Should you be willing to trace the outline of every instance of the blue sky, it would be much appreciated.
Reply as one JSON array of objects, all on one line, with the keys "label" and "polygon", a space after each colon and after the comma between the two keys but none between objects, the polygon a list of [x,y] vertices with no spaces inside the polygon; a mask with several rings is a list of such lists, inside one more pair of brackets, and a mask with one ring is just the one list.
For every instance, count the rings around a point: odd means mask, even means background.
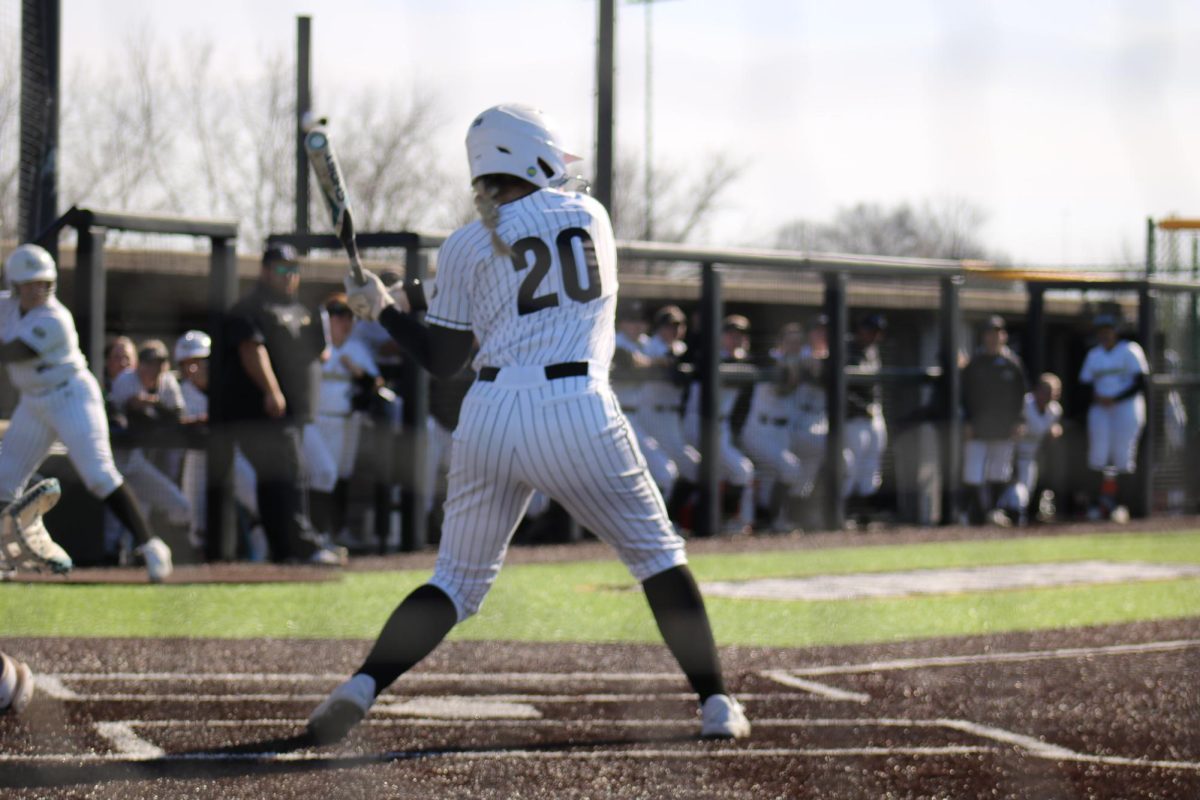
[{"label": "blue sky", "polygon": [[[1030,264],[1089,263],[1141,256],[1146,216],[1200,215],[1200,3],[1166,0],[981,2],[977,0],[823,2],[819,0],[664,0],[653,7],[655,161],[687,167],[726,151],[746,166],[703,240],[713,244],[766,245],[777,226],[797,218],[827,220],[838,208],[860,201],[888,203],[964,197],[987,211],[986,243]],[[508,99],[538,104],[558,118],[566,138],[588,154],[593,147],[595,4],[593,0],[362,0],[151,2],[144,0],[63,0],[64,63],[102,64],[134,27],[146,25],[169,42],[190,35],[212,40],[230,72],[253,71],[260,51],[288,52],[293,47],[296,14],[313,15],[316,99],[366,84],[402,93],[418,85],[440,97],[445,159],[466,178],[461,143],[466,124],[482,108]],[[641,153],[644,133],[644,10],[619,1],[617,115],[619,146]]]}]

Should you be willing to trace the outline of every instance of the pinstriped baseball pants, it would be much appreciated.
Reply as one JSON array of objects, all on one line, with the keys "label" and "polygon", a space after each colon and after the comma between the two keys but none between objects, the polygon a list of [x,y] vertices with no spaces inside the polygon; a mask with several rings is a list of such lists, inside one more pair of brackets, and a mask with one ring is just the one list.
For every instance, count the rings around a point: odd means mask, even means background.
[{"label": "pinstriped baseball pants", "polygon": [[430,583],[443,590],[455,603],[460,621],[476,613],[500,570],[510,540],[536,488],[557,501],[580,523],[610,545],[637,580],[643,580],[665,570],[686,563],[684,544],[669,522],[663,500],[651,478],[631,428],[605,380],[583,375],[547,381],[539,368],[503,368],[495,382],[477,381],[467,394],[454,435],[442,535],[435,573]]}]

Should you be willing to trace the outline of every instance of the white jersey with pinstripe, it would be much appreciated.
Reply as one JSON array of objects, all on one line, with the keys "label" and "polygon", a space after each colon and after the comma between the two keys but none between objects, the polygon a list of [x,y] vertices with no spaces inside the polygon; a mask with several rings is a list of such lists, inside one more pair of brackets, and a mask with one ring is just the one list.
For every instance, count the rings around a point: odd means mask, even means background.
[{"label": "white jersey with pinstripe", "polygon": [[[452,598],[461,620],[477,611],[500,569],[510,538],[537,489],[550,496],[585,526],[614,547],[635,578],[642,580],[686,562],[683,542],[674,531],[632,431],[609,384],[608,374],[613,350],[617,268],[615,244],[607,213],[597,201],[585,196],[544,189],[500,207],[499,235],[514,249],[512,258],[495,255],[486,229],[476,221],[453,233],[440,250],[436,286],[427,317],[429,323],[474,332],[481,345],[475,366],[498,368],[497,374],[476,381],[465,398],[453,441],[442,537],[432,583]],[[550,379],[543,367],[566,362],[588,362],[587,374]]]},{"label": "white jersey with pinstripe", "polygon": [[20,496],[31,475],[41,464],[55,440],[61,440],[78,475],[93,494],[103,499],[124,482],[116,467],[110,446],[108,426],[99,384],[88,370],[79,346],[72,314],[53,296],[47,303],[22,314],[18,300],[7,292],[0,292],[0,341],[6,344],[19,339],[34,351],[36,357],[6,364],[9,378],[21,395],[0,449],[0,502],[8,502]]}]

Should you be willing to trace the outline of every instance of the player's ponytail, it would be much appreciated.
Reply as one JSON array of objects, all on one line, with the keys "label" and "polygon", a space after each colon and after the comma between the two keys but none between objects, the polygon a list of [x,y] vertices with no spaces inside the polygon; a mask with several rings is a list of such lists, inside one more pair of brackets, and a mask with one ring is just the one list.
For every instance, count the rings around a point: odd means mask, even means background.
[{"label": "player's ponytail", "polygon": [[487,176],[482,176],[473,182],[474,196],[474,202],[483,226],[489,231],[494,252],[499,256],[507,257],[512,255],[512,249],[499,235],[497,230],[500,219],[500,204],[497,199],[501,189],[498,183]]}]

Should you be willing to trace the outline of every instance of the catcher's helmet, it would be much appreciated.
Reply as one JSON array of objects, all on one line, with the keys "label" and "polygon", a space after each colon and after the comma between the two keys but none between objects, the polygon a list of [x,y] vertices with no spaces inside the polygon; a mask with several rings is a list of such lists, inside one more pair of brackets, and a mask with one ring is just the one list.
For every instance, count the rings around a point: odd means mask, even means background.
[{"label": "catcher's helmet", "polygon": [[189,330],[176,341],[174,348],[174,358],[177,363],[188,359],[207,358],[211,356],[211,337],[201,330]]},{"label": "catcher's helmet", "polygon": [[543,112],[530,106],[515,104],[504,104],[487,109],[475,118],[467,132],[466,143],[470,172],[472,180],[487,174],[503,174],[515,176],[542,188],[561,186],[569,177],[566,165],[580,159],[562,148],[558,137]]},{"label": "catcher's helmet", "polygon": [[57,269],[53,257],[43,248],[35,244],[23,244],[16,248],[4,262],[4,271],[9,286],[36,281],[44,281],[57,282]]}]

